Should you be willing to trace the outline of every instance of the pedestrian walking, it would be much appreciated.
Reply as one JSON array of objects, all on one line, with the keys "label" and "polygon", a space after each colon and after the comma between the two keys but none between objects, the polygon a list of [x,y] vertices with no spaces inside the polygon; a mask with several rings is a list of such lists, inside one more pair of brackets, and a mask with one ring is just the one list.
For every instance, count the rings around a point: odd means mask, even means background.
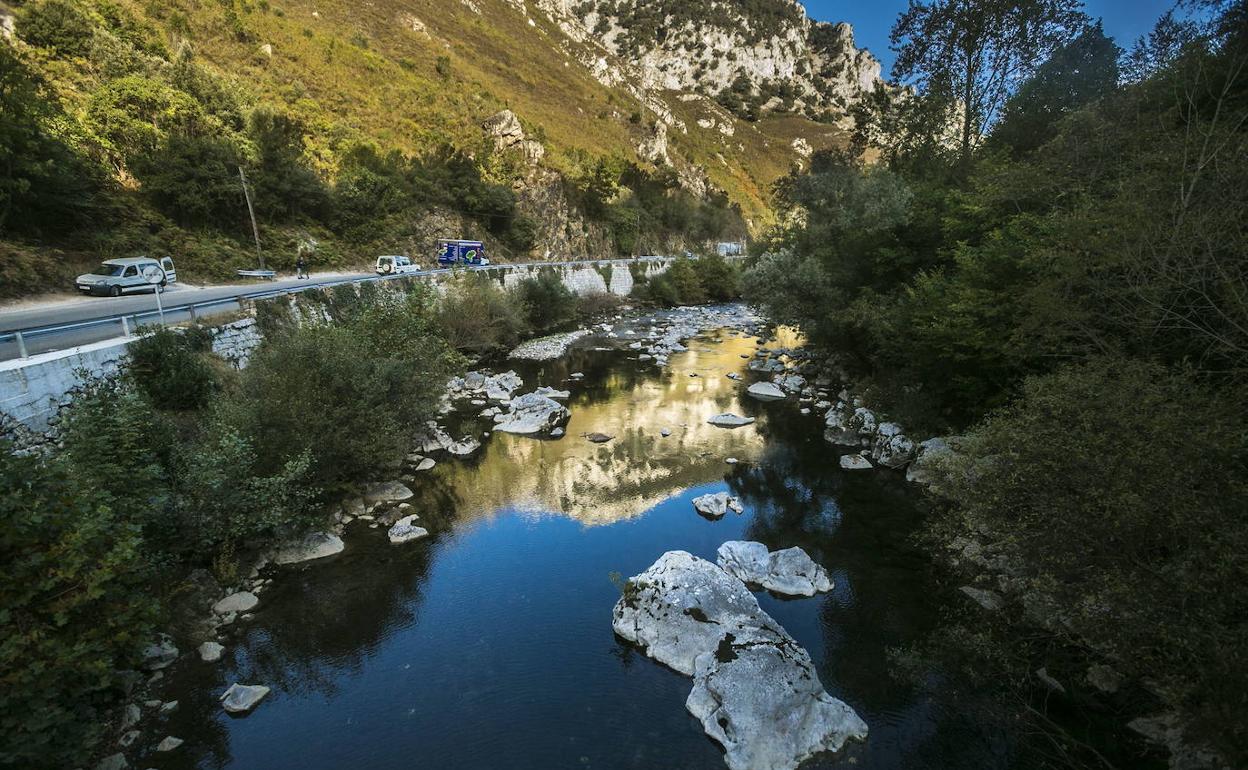
[{"label": "pedestrian walking", "polygon": [[297,279],[305,279],[309,278],[307,271],[307,264],[302,254],[300,254],[297,259],[296,263]]}]

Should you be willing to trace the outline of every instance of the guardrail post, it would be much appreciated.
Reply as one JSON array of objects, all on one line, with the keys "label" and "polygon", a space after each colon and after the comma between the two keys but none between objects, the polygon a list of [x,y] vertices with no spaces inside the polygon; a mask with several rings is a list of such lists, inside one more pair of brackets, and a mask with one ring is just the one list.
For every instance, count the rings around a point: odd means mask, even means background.
[{"label": "guardrail post", "polygon": [[188,306],[189,313],[189,317],[192,323],[195,323],[197,320],[196,312],[196,308],[194,304]]},{"label": "guardrail post", "polygon": [[127,318],[123,314],[120,318],[123,333],[123,337],[130,337],[131,333],[129,325]]},{"label": "guardrail post", "polygon": [[25,359],[29,357],[27,349],[25,344],[24,337],[21,331],[15,332],[15,337],[17,344],[20,358]]}]

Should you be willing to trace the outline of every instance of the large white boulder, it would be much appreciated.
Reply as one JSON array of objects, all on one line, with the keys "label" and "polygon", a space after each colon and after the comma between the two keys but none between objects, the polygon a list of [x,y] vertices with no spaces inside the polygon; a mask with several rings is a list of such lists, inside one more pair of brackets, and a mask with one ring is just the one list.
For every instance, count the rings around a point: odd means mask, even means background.
[{"label": "large white boulder", "polygon": [[331,532],[312,532],[300,539],[281,547],[274,552],[272,560],[275,564],[284,565],[299,563],[324,558],[340,553],[344,550],[345,545],[339,536]]},{"label": "large white boulder", "polygon": [[365,489],[363,495],[366,505],[371,506],[383,504],[391,504],[406,501],[414,496],[413,491],[401,482],[397,481],[381,482],[372,484]]},{"label": "large white boulder", "polygon": [[647,655],[695,679],[685,706],[701,722],[707,734],[724,746],[726,764],[734,770],[794,770],[802,760],[820,751],[839,749],[848,738],[864,739],[868,728],[850,707],[825,693],[808,654],[762,609],[743,583],[709,562],[682,551],[670,551],[629,582],[612,615],[616,634],[643,647]]},{"label": "large white boulder", "polygon": [[509,401],[516,390],[520,389],[523,385],[523,381],[513,370],[486,378],[484,385],[485,396],[492,401],[503,402]]},{"label": "large white boulder", "polygon": [[829,409],[825,416],[826,431],[824,437],[830,443],[842,446],[855,447],[860,445],[860,440],[857,432],[849,428],[849,420],[852,415],[845,403],[841,402]]},{"label": "large white boulder", "polygon": [[[916,449],[914,442],[899,431],[895,433],[886,434],[881,431],[878,435],[872,452],[872,456],[878,464],[893,468],[902,468],[911,462],[915,457]],[[890,422],[885,425],[895,425]]]},{"label": "large white boulder", "polygon": [[614,607],[613,628],[618,635],[642,647],[648,656],[686,675],[693,675],[697,656],[716,649],[725,633],[741,634],[747,629],[769,629],[777,638],[785,634],[778,624],[760,608],[756,599],[744,584],[710,562],[683,551],[668,551],[650,567],[627,582],[623,595]]},{"label": "large white boulder", "polygon": [[510,410],[496,426],[497,430],[510,433],[528,435],[549,432],[565,423],[570,417],[569,409],[551,399],[536,393],[530,393],[511,400]]},{"label": "large white boulder", "polygon": [[725,492],[704,494],[692,500],[694,507],[699,513],[712,518],[722,518],[730,510],[740,514],[744,511],[741,501]]},{"label": "large white boulder", "polygon": [[752,397],[764,401],[783,400],[786,396],[785,392],[776,384],[769,382],[758,382],[748,386],[747,393]]},{"label": "large white boulder", "polygon": [[198,652],[202,661],[207,662],[217,662],[222,656],[225,649],[222,645],[214,641],[206,641],[199,646]]},{"label": "large white boulder", "polygon": [[751,541],[727,541],[717,549],[717,565],[726,572],[749,584],[755,584],[772,591],[788,595],[809,596],[832,589],[833,585],[825,569],[813,561],[803,549],[796,547],[770,552],[764,543]]},{"label": "large white boulder", "polygon": [[838,751],[849,739],[862,740],[867,737],[868,727],[851,707],[825,692],[808,653],[785,633],[778,637],[768,630],[750,628],[739,634],[728,632],[716,650],[704,653],[696,659],[693,688],[685,704],[689,712],[702,723],[706,734],[722,745],[729,770],[792,770],[809,757],[823,751]]}]

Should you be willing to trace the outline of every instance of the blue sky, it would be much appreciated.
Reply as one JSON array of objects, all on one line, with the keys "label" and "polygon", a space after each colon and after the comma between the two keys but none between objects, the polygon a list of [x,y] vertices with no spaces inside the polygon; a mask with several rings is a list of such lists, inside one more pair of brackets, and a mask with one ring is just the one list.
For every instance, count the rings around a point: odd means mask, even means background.
[{"label": "blue sky", "polygon": [[[889,32],[897,16],[908,4],[906,0],[874,0],[850,2],[843,0],[801,0],[812,18],[823,21],[848,21],[854,28],[856,41],[859,47],[868,47],[883,63],[886,77],[891,68],[894,56],[889,49]],[[1157,19],[1173,5],[1173,0],[1085,0],[1085,9],[1089,16],[1102,18],[1106,34],[1114,38],[1121,48],[1129,48],[1136,38],[1150,30]]]}]

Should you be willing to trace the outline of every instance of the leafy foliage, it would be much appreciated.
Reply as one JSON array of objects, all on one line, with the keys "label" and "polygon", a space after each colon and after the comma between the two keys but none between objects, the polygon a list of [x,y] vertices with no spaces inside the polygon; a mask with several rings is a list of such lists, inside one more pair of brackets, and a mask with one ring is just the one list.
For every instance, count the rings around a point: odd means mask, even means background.
[{"label": "leafy foliage", "polygon": [[470,273],[456,277],[451,281],[436,310],[437,323],[451,346],[460,351],[479,356],[514,346],[528,329],[525,307],[506,292],[496,282],[485,276]]},{"label": "leafy foliage", "polygon": [[578,309],[577,297],[563,283],[555,273],[542,273],[535,278],[530,278],[521,282],[516,290],[524,307],[529,328],[535,331],[547,331],[572,321],[576,316]]},{"label": "leafy foliage", "polygon": [[120,669],[130,666],[154,619],[155,601],[146,590],[139,527],[119,516],[107,495],[82,482],[66,463],[13,455],[8,446],[0,446],[0,610],[3,619],[0,651],[0,764],[17,767],[67,767],[85,764],[120,690]]},{"label": "leafy foliage", "polygon": [[129,347],[130,363],[127,371],[142,392],[156,408],[168,410],[187,410],[204,408],[218,387],[216,373],[204,354],[211,350],[211,339],[206,331],[194,328],[182,333],[166,328],[160,328],[131,343]]}]

